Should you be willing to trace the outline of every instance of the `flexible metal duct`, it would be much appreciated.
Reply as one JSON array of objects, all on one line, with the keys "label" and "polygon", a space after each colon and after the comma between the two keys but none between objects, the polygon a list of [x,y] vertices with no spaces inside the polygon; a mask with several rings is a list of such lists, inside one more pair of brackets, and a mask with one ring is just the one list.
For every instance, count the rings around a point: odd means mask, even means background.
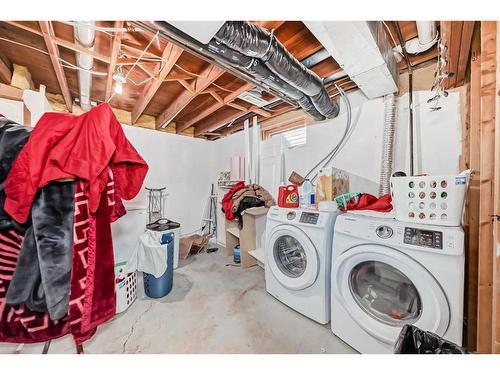
[{"label": "flexible metal duct", "polygon": [[292,86],[272,72],[263,62],[255,58],[247,56],[215,40],[211,40],[207,45],[209,51],[225,59],[226,61],[239,68],[248,71],[253,77],[278,91],[282,92],[295,101],[316,120],[320,121],[326,119],[316,108],[313,104],[310,98],[301,91]]},{"label": "flexible metal duct", "polygon": [[339,111],[339,107],[337,103],[331,100],[324,86],[322,79],[315,73],[307,68],[302,64],[269,32],[263,28],[243,21],[230,21],[225,23],[215,36],[216,40],[222,43],[246,56],[260,60],[276,75],[284,81],[296,89],[301,91],[308,96],[318,111],[320,113],[327,118],[333,118],[337,116]]},{"label": "flexible metal duct", "polygon": [[382,159],[381,168],[380,179],[379,196],[391,193],[390,192],[390,179],[392,174],[393,164],[394,143],[394,139],[396,123],[396,98],[394,94],[385,95],[385,107],[383,139]]}]

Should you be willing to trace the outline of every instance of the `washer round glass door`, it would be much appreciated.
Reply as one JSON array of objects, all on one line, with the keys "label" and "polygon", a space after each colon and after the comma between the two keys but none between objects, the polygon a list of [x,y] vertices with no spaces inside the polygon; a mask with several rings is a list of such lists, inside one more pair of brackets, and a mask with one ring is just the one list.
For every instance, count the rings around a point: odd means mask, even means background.
[{"label": "washer round glass door", "polygon": [[429,330],[441,336],[445,334],[448,328],[450,319],[450,311],[446,296],[441,287],[432,275],[418,262],[404,253],[389,247],[372,244],[370,245],[359,245],[348,250],[335,259],[332,277],[335,281],[332,285],[332,291],[356,323],[373,337],[392,346],[401,331],[403,324],[414,324],[424,330]]},{"label": "washer round glass door", "polygon": [[319,270],[318,257],[316,249],[309,238],[300,229],[287,225],[282,225],[274,230],[267,242],[267,263],[276,279],[284,286],[289,289],[296,290],[300,290],[308,287],[313,284],[317,277]]}]

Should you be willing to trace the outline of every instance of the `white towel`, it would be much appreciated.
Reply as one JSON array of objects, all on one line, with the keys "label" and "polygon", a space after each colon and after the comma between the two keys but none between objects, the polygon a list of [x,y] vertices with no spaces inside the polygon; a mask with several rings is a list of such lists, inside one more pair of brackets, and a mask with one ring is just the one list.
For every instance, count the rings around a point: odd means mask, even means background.
[{"label": "white towel", "polygon": [[167,266],[167,245],[161,245],[160,240],[163,232],[147,230],[139,237],[138,242],[130,258],[127,262],[124,272],[127,273],[133,272],[137,270],[151,274],[155,277],[160,277],[165,273]]}]

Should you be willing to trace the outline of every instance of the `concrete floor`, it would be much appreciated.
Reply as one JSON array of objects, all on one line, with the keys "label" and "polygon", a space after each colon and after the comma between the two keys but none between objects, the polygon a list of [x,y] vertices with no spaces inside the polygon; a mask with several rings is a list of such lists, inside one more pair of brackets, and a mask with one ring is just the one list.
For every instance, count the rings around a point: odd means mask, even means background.
[{"label": "concrete floor", "polygon": [[[269,295],[265,289],[264,271],[257,266],[245,270],[233,265],[232,258],[225,256],[225,250],[221,248],[218,252],[210,254],[204,253],[181,262],[174,276],[174,288],[166,298],[156,300],[146,299],[143,294],[142,281],[137,301],[125,312],[116,316],[113,320],[99,327],[96,336],[84,345],[85,353],[294,353],[356,353],[353,349],[332,334],[328,326],[322,326],[292,310]],[[52,342],[49,353],[76,353],[70,336]],[[43,344],[23,346],[22,353],[41,353]],[[13,353],[18,345],[0,344],[0,353]]]}]

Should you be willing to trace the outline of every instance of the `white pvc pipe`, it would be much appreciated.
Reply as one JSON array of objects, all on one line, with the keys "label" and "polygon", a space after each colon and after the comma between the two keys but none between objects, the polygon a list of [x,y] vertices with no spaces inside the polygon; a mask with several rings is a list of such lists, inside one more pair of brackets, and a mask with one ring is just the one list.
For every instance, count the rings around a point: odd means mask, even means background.
[{"label": "white pvc pipe", "polygon": [[[90,55],[76,52],[76,57],[77,65],[84,70],[78,70],[78,74],[80,97],[80,105],[84,111],[90,110],[90,95],[92,83],[92,74],[88,71],[84,71],[87,70],[91,70],[93,66],[93,57]],[[96,25],[94,21],[79,21],[76,26],[74,26],[75,41],[83,47],[93,51],[95,38],[95,30],[92,28]]]},{"label": "white pvc pipe", "polygon": [[[407,52],[411,54],[416,54],[421,53],[428,50],[433,46],[434,46],[438,39],[438,35],[436,23],[435,21],[416,21],[417,27],[417,37],[410,40],[405,43],[405,47]],[[396,45],[398,46],[394,47],[395,51],[400,53],[402,52],[401,45]]]},{"label": "white pvc pipe", "polygon": [[416,21],[417,30],[419,43],[422,45],[426,45],[430,43],[434,44],[437,36],[437,29],[435,21]]}]

